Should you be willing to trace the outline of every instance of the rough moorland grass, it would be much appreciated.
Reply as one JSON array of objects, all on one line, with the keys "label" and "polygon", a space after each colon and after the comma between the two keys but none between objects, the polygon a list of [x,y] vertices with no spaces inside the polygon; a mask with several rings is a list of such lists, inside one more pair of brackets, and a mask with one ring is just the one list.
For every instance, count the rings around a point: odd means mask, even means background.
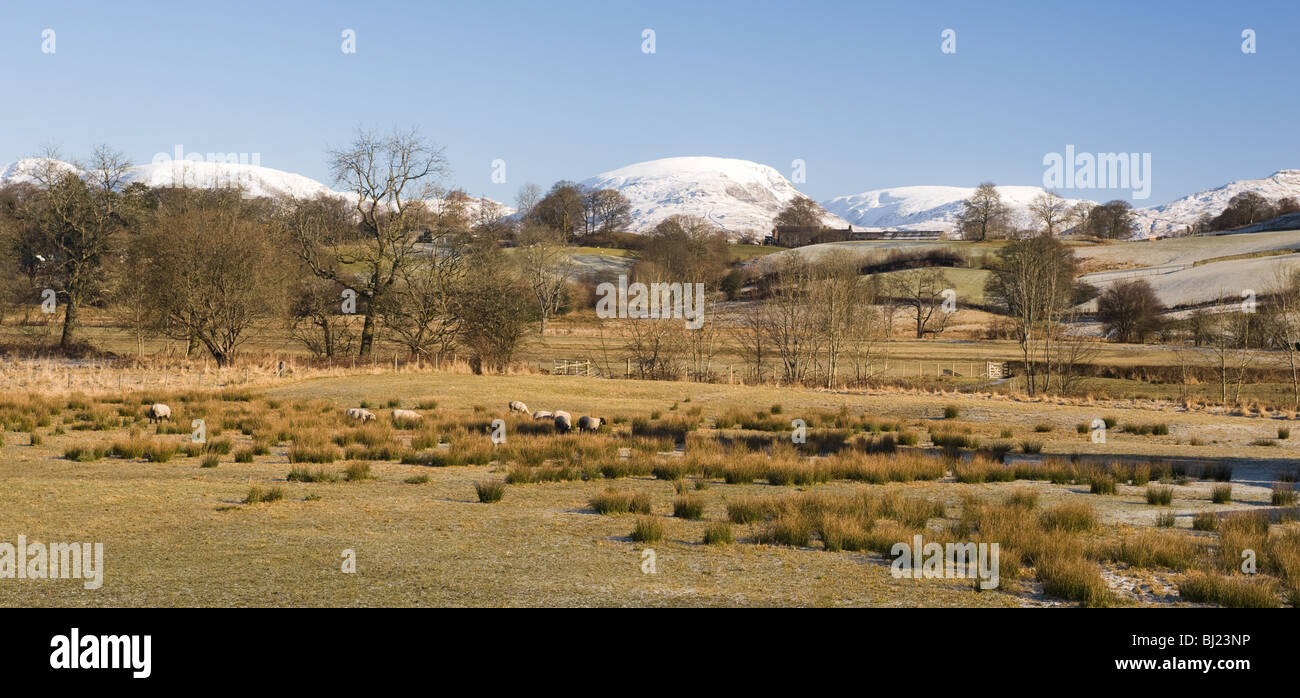
[{"label": "rough moorland grass", "polygon": [[85,444],[78,444],[67,447],[64,451],[64,458],[78,462],[90,462],[98,460],[104,457],[106,453],[106,449],[101,446]]},{"label": "rough moorland grass", "polygon": [[268,503],[283,500],[285,495],[283,488],[275,486],[265,490],[257,486],[250,488],[243,502],[245,504]]},{"label": "rough moorland grass", "polygon": [[1173,488],[1169,486],[1149,486],[1146,491],[1146,500],[1149,505],[1160,505],[1167,506],[1171,504],[1173,499]]},{"label": "rough moorland grass", "polygon": [[703,543],[710,545],[729,544],[734,543],[734,538],[732,528],[730,524],[726,522],[714,522],[706,528],[703,539]]},{"label": "rough moorland grass", "polygon": [[1098,557],[1145,568],[1160,567],[1182,570],[1192,567],[1204,550],[1194,539],[1186,534],[1166,531],[1157,531],[1147,529],[1122,537],[1118,540],[1104,544],[1096,552]]},{"label": "rough moorland grass", "polygon": [[690,519],[701,519],[703,516],[704,502],[703,498],[695,496],[685,495],[674,498],[673,506],[674,516],[679,518]]},{"label": "rough moorland grass", "polygon": [[1228,575],[1214,572],[1192,571],[1177,583],[1179,595],[1190,602],[1207,603],[1233,608],[1275,608],[1280,605],[1275,580],[1262,576],[1250,577],[1243,575]]},{"label": "rough moorland grass", "polygon": [[1231,502],[1232,494],[1232,484],[1218,484],[1212,487],[1211,494],[1211,502],[1218,504],[1225,504]]},{"label": "rough moorland grass", "polygon": [[408,477],[403,480],[404,483],[416,485],[421,484],[426,484],[430,482],[430,478],[428,474],[419,474]]},{"label": "rough moorland grass", "polygon": [[1116,478],[1108,475],[1101,475],[1091,479],[1090,484],[1090,491],[1093,494],[1112,495],[1116,494],[1117,488]]},{"label": "rough moorland grass", "polygon": [[1297,500],[1297,492],[1292,484],[1278,482],[1274,484],[1271,491],[1271,497],[1270,501],[1273,506],[1292,506],[1296,504]]},{"label": "rough moorland grass", "polygon": [[506,488],[506,482],[499,480],[490,480],[475,483],[475,490],[481,503],[492,503],[501,501],[504,495]]},{"label": "rough moorland grass", "polygon": [[664,527],[662,521],[657,517],[646,515],[638,515],[634,529],[630,534],[630,538],[634,541],[639,542],[656,542],[663,539],[664,531]]},{"label": "rough moorland grass", "polygon": [[215,454],[211,454],[206,456],[202,459],[200,468],[216,468],[219,464],[219,457]]},{"label": "rough moorland grass", "polygon": [[341,478],[337,473],[323,469],[310,470],[303,466],[293,466],[285,479],[291,482],[318,483],[331,483],[336,482]]},{"label": "rough moorland grass", "polygon": [[1037,559],[1035,567],[1037,575],[1042,583],[1044,591],[1048,595],[1078,602],[1085,606],[1100,607],[1115,605],[1116,599],[1101,575],[1101,567],[1095,562],[1086,558],[1067,555],[1048,555]]},{"label": "rough moorland grass", "polygon": [[649,514],[651,510],[651,501],[648,494],[625,490],[608,489],[593,496],[590,501],[590,505],[599,514],[621,514],[628,513]]},{"label": "rough moorland grass", "polygon": [[1219,521],[1219,517],[1212,512],[1198,512],[1193,516],[1192,525],[1193,530],[1204,531],[1215,531],[1218,527]]},{"label": "rough moorland grass", "polygon": [[355,482],[373,479],[378,477],[371,472],[371,463],[362,461],[349,463],[345,468],[343,475],[344,479],[349,482]]},{"label": "rough moorland grass", "polygon": [[1083,502],[1064,502],[1049,509],[1043,511],[1039,520],[1044,529],[1071,532],[1085,532],[1094,528],[1096,524],[1096,513],[1090,504]]}]

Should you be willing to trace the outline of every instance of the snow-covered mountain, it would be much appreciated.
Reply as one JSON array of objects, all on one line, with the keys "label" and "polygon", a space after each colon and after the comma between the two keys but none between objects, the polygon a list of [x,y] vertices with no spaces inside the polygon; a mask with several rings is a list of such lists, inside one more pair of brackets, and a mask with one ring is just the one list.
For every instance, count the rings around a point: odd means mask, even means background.
[{"label": "snow-covered mountain", "polygon": [[[955,227],[957,217],[963,208],[963,201],[971,197],[977,189],[973,187],[936,186],[907,186],[868,191],[860,194],[837,197],[821,203],[824,208],[857,226],[950,231]],[[997,186],[1003,203],[1011,210],[1011,216],[1019,222],[1028,220],[1030,203],[1046,190],[1033,186]],[[1083,200],[1065,199],[1067,205],[1073,206]]]},{"label": "snow-covered mountain", "polygon": [[1142,209],[1135,212],[1141,226],[1141,237],[1158,237],[1172,234],[1195,222],[1204,213],[1215,217],[1222,212],[1235,195],[1248,191],[1255,191],[1271,202],[1286,196],[1300,199],[1300,170],[1291,169],[1278,171],[1267,178],[1235,181],[1220,187],[1196,193],[1166,204]]},{"label": "snow-covered mountain", "polygon": [[[895,227],[909,229],[951,230],[964,200],[974,194],[975,188],[943,186],[911,186],[875,190],[853,195],[837,197],[821,203],[824,208],[857,226],[868,227]],[[1233,196],[1246,191],[1256,191],[1272,202],[1287,195],[1300,199],[1300,170],[1282,170],[1264,179],[1240,180],[1217,188],[1196,193],[1169,203],[1135,210],[1134,214],[1139,226],[1136,238],[1161,237],[1178,233],[1205,213],[1215,217],[1224,210]],[[1012,215],[1028,220],[1028,206],[1044,189],[1034,186],[997,186],[1003,201],[1012,211]],[[1083,200],[1066,199],[1071,206]]]},{"label": "snow-covered mountain", "polygon": [[[153,187],[221,188],[239,186],[251,197],[278,197],[313,198],[320,195],[329,195],[354,200],[355,194],[336,191],[317,181],[305,176],[252,164],[226,163],[186,160],[182,159],[134,166],[125,173],[123,179],[125,184],[138,182]],[[0,186],[16,183],[38,183],[42,168],[53,167],[58,170],[81,172],[76,166],[65,162],[43,158],[28,158],[9,164],[0,170]],[[470,198],[464,202],[467,214],[473,219],[477,216],[480,202],[478,198]],[[428,202],[432,211],[439,211],[444,204],[441,200],[434,199]],[[501,206],[503,216],[514,212],[512,208]]]},{"label": "snow-covered mountain", "polygon": [[[761,236],[771,231],[773,219],[790,201],[801,194],[782,174],[772,167],[746,160],[711,157],[675,157],[634,164],[595,176],[582,182],[584,186],[599,189],[611,188],[619,191],[629,200],[632,210],[631,232],[645,232],[672,214],[687,214],[705,218],[734,236],[748,231]],[[823,218],[826,225],[843,228],[849,223],[833,214]]]}]

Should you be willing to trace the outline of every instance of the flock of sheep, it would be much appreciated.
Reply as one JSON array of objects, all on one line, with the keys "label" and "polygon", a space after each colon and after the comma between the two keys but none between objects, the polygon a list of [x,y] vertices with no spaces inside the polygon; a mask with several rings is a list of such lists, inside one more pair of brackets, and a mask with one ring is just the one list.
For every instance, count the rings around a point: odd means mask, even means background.
[{"label": "flock of sheep", "polygon": [[[545,411],[531,412],[525,403],[518,401],[511,401],[508,405],[509,411],[530,414],[535,421],[551,419],[558,433],[567,433],[573,429],[573,422],[570,413],[563,411]],[[609,421],[600,417],[580,416],[577,421],[577,429],[581,432],[596,432]],[[147,415],[151,423],[171,420],[171,407],[161,403],[155,403],[148,408]],[[377,416],[368,409],[354,407],[346,410],[346,416],[350,419],[364,423],[375,421]],[[394,421],[419,422],[424,417],[418,412],[402,409],[394,409],[391,414]]]},{"label": "flock of sheep", "polygon": [[[557,433],[567,433],[573,429],[574,424],[571,414],[565,411],[543,411],[531,412],[525,403],[518,401],[511,401],[508,405],[509,411],[530,414],[535,421],[552,420]],[[579,432],[596,432],[609,421],[600,417],[580,416],[576,423]],[[365,423],[376,420],[376,414],[364,408],[348,408],[345,413],[348,418]],[[395,421],[419,422],[423,416],[411,410],[393,409],[392,416]]]},{"label": "flock of sheep", "polygon": [[[543,411],[531,412],[525,403],[518,401],[511,401],[508,405],[508,409],[512,412],[519,412],[525,414],[530,414],[535,421],[539,421],[549,419],[553,421],[557,433],[566,433],[572,430],[573,422],[570,413],[563,411]],[[601,426],[607,424],[608,420],[598,417],[582,416],[577,419],[577,429],[581,432],[597,432]]]}]

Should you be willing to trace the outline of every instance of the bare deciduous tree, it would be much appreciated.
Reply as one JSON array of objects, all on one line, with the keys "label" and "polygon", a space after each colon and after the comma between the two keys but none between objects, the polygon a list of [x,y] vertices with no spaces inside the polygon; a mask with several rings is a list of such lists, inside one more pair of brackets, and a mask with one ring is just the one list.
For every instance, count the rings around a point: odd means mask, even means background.
[{"label": "bare deciduous tree", "polygon": [[[415,251],[419,230],[430,219],[424,201],[438,196],[437,183],[450,171],[442,151],[412,131],[395,131],[386,135],[361,131],[350,146],[330,153],[331,168],[335,178],[354,198],[352,215],[355,235],[339,229],[338,220],[328,215],[290,215],[285,218],[286,230],[296,242],[299,254],[315,275],[352,287],[364,301],[364,320],[359,347],[360,356],[370,356],[375,339],[377,311]],[[355,274],[344,271],[350,268],[360,269]]]}]

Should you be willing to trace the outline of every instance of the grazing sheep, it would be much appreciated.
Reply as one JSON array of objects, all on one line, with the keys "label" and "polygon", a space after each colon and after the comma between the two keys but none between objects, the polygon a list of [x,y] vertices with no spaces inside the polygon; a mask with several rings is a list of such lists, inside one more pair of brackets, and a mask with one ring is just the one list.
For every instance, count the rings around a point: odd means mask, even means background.
[{"label": "grazing sheep", "polygon": [[528,406],[524,403],[520,401],[511,401],[508,405],[509,410],[512,412],[521,412],[526,414],[530,413]]},{"label": "grazing sheep", "polygon": [[363,422],[376,421],[376,416],[368,410],[361,408],[350,408],[345,412],[348,418]]},{"label": "grazing sheep", "polygon": [[401,409],[394,409],[392,412],[392,418],[395,422],[399,421],[416,422],[422,421],[422,415],[419,413],[411,410]]},{"label": "grazing sheep", "polygon": [[566,433],[570,431],[572,427],[571,415],[567,412],[563,411],[556,411],[553,418],[556,431],[560,433]]},{"label": "grazing sheep", "polygon": [[536,411],[532,416],[534,420],[538,421],[548,419],[553,419],[554,415],[551,411]]},{"label": "grazing sheep", "polygon": [[597,432],[601,426],[607,423],[607,420],[597,417],[582,416],[578,420],[577,425],[579,432]]},{"label": "grazing sheep", "polygon": [[171,418],[171,411],[169,406],[159,403],[155,403],[150,406],[147,411],[147,415],[151,423],[157,423],[165,420],[170,422]]}]

